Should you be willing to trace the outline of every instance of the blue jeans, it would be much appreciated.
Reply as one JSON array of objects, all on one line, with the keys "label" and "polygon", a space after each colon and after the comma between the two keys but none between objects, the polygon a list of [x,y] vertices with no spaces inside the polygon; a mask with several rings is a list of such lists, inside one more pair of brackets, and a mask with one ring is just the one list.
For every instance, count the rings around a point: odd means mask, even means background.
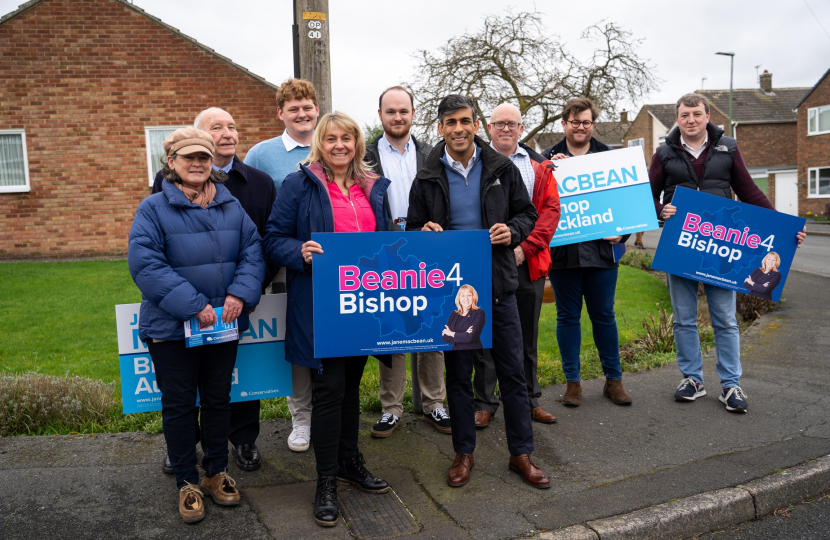
[{"label": "blue jeans", "polygon": [[[698,282],[678,276],[667,274],[667,282],[671,298],[674,319],[673,326],[677,352],[678,367],[685,378],[690,378],[699,383],[703,383],[703,364],[697,324],[698,304]],[[724,389],[738,386],[741,374],[739,329],[736,319],[736,292],[708,284],[704,284],[712,325],[714,330],[717,359],[716,372]]]},{"label": "blue jeans", "polygon": [[562,366],[567,382],[580,382],[581,318],[583,296],[592,325],[594,342],[598,351],[604,374],[608,380],[622,380],[622,374],[619,350],[619,340],[614,310],[615,294],[618,268],[570,268],[550,270],[549,277],[554,290],[557,313],[557,323],[556,334],[562,360]]}]

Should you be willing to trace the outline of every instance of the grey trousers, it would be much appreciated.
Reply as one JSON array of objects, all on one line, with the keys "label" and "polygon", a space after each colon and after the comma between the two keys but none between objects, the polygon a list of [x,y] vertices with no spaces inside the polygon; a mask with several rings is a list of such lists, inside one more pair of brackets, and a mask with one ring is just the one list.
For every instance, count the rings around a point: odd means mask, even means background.
[{"label": "grey trousers", "polygon": [[[444,356],[442,351],[430,352],[412,353],[411,357],[413,386],[413,403],[415,412],[423,412],[428,414],[437,408],[444,407],[444,401],[446,397],[446,390],[444,378]],[[401,417],[403,410],[403,402],[406,380],[406,354],[393,354],[392,359],[392,367],[389,368],[379,361],[379,395],[382,406],[384,412]]]},{"label": "grey trousers", "polygon": [[[296,365],[292,365],[292,396],[287,397],[287,402],[292,419],[292,425],[311,426],[312,399],[312,374],[309,368]],[[278,294],[286,292],[286,267],[281,267],[274,279],[271,285],[271,294]]]},{"label": "grey trousers", "polygon": [[[544,293],[545,277],[531,282],[528,265],[525,261],[518,269],[518,287],[515,294],[517,303],[522,334],[524,370],[528,393],[532,408],[538,407],[541,390],[537,376],[538,354],[537,355],[538,327]],[[474,374],[475,408],[495,414],[499,407],[499,399],[494,395],[497,382],[495,367],[489,350],[483,350],[474,361]]]}]

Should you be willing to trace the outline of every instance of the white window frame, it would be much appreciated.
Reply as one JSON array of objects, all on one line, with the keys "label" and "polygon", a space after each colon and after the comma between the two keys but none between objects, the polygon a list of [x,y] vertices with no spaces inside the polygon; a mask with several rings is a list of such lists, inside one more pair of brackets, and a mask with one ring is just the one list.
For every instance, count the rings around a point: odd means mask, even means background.
[{"label": "white window frame", "polygon": [[150,131],[155,130],[173,130],[191,127],[193,127],[192,125],[182,126],[166,126],[162,125],[160,126],[145,126],[144,130],[145,132],[145,151],[147,155],[148,179],[149,180],[148,184],[151,188],[154,183],[155,176],[153,172],[152,154],[150,146]]},{"label": "white window frame", "polygon": [[664,144],[666,144],[666,141],[667,135],[662,136],[658,137],[658,147]]},{"label": "white window frame", "polygon": [[0,186],[0,193],[23,193],[31,191],[30,184],[26,138],[25,130],[19,129],[10,129],[8,130],[0,130],[0,134],[8,135],[10,134],[14,135],[17,134],[21,135],[23,156],[25,185],[13,186]]},{"label": "white window frame", "polygon": [[[637,138],[639,139],[634,139],[627,141],[627,147],[644,147],[644,138]],[[631,144],[634,143],[636,144]]]},{"label": "white window frame", "polygon": [[[822,131],[818,131],[818,119],[819,115],[823,109],[830,109],[830,105],[823,105],[825,106],[814,107],[808,109],[807,127],[807,132],[808,136],[819,135],[830,133],[830,129]],[[816,131],[811,131],[810,126],[810,116],[815,110],[816,122]]]},{"label": "white window frame", "polygon": [[[807,199],[813,199],[830,198],[830,194],[823,194],[825,195],[817,194],[812,194],[810,191],[810,179],[812,171],[816,171],[817,179],[818,181],[818,171],[822,169],[830,169],[830,165],[822,167],[814,167],[808,168],[807,181]],[[819,188],[818,183],[815,187]]]}]

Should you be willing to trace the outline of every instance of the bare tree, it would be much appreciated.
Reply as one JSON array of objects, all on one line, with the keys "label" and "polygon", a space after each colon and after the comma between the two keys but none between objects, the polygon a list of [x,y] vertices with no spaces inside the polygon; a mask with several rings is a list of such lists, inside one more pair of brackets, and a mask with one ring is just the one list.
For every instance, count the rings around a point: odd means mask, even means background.
[{"label": "bare tree", "polygon": [[539,12],[512,13],[509,9],[505,15],[486,15],[482,29],[452,39],[435,51],[420,50],[415,54],[419,61],[414,81],[408,85],[414,92],[418,101],[416,127],[423,137],[434,140],[438,104],[445,95],[455,93],[471,96],[483,123],[498,103],[511,102],[520,109],[525,126],[524,143],[539,133],[550,129],[561,116],[562,107],[569,98],[583,96],[592,98],[603,111],[614,111],[621,100],[637,104],[656,87],[658,81],[652,73],[648,61],[639,57],[638,48],[642,40],[632,39],[632,34],[611,23],[601,22],[586,29],[580,39],[599,42],[590,59],[580,59],[566,49],[556,36],[550,37]]}]

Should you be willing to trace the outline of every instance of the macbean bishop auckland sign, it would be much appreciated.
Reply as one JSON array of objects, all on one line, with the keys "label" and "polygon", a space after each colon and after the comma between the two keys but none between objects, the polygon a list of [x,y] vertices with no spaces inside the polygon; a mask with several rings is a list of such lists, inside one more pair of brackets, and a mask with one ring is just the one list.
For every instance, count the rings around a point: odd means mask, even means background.
[{"label": "macbean bishop auckland sign", "polygon": [[797,233],[803,229],[807,220],[771,210],[685,188],[678,187],[671,202],[677,209],[677,214],[666,220],[652,265],[653,269],[778,302],[797,247]]},{"label": "macbean bishop auckland sign", "polygon": [[[231,387],[231,402],[254,400],[292,395],[291,365],[286,361],[284,352],[286,295],[263,295],[256,310],[250,316],[250,328],[241,335]],[[126,414],[161,410],[161,393],[156,382],[154,367],[148,349],[138,336],[140,304],[115,305],[120,365],[123,412]]]},{"label": "macbean bishop auckland sign", "polygon": [[[314,233],[311,238],[320,244],[324,253],[313,255],[314,323],[314,351],[317,358],[358,355],[447,350],[454,348],[490,348],[492,340],[490,324],[492,295],[491,247],[488,230],[474,231],[342,233]],[[456,302],[469,292],[475,306],[469,312],[478,311],[475,323],[461,328],[462,321],[452,313],[460,309]]]},{"label": "macbean bishop auckland sign", "polygon": [[655,229],[659,227],[642,150],[639,146],[624,149],[578,156],[555,161],[556,169],[553,174],[557,181],[560,199],[561,217],[555,234],[550,243],[552,247]]}]

